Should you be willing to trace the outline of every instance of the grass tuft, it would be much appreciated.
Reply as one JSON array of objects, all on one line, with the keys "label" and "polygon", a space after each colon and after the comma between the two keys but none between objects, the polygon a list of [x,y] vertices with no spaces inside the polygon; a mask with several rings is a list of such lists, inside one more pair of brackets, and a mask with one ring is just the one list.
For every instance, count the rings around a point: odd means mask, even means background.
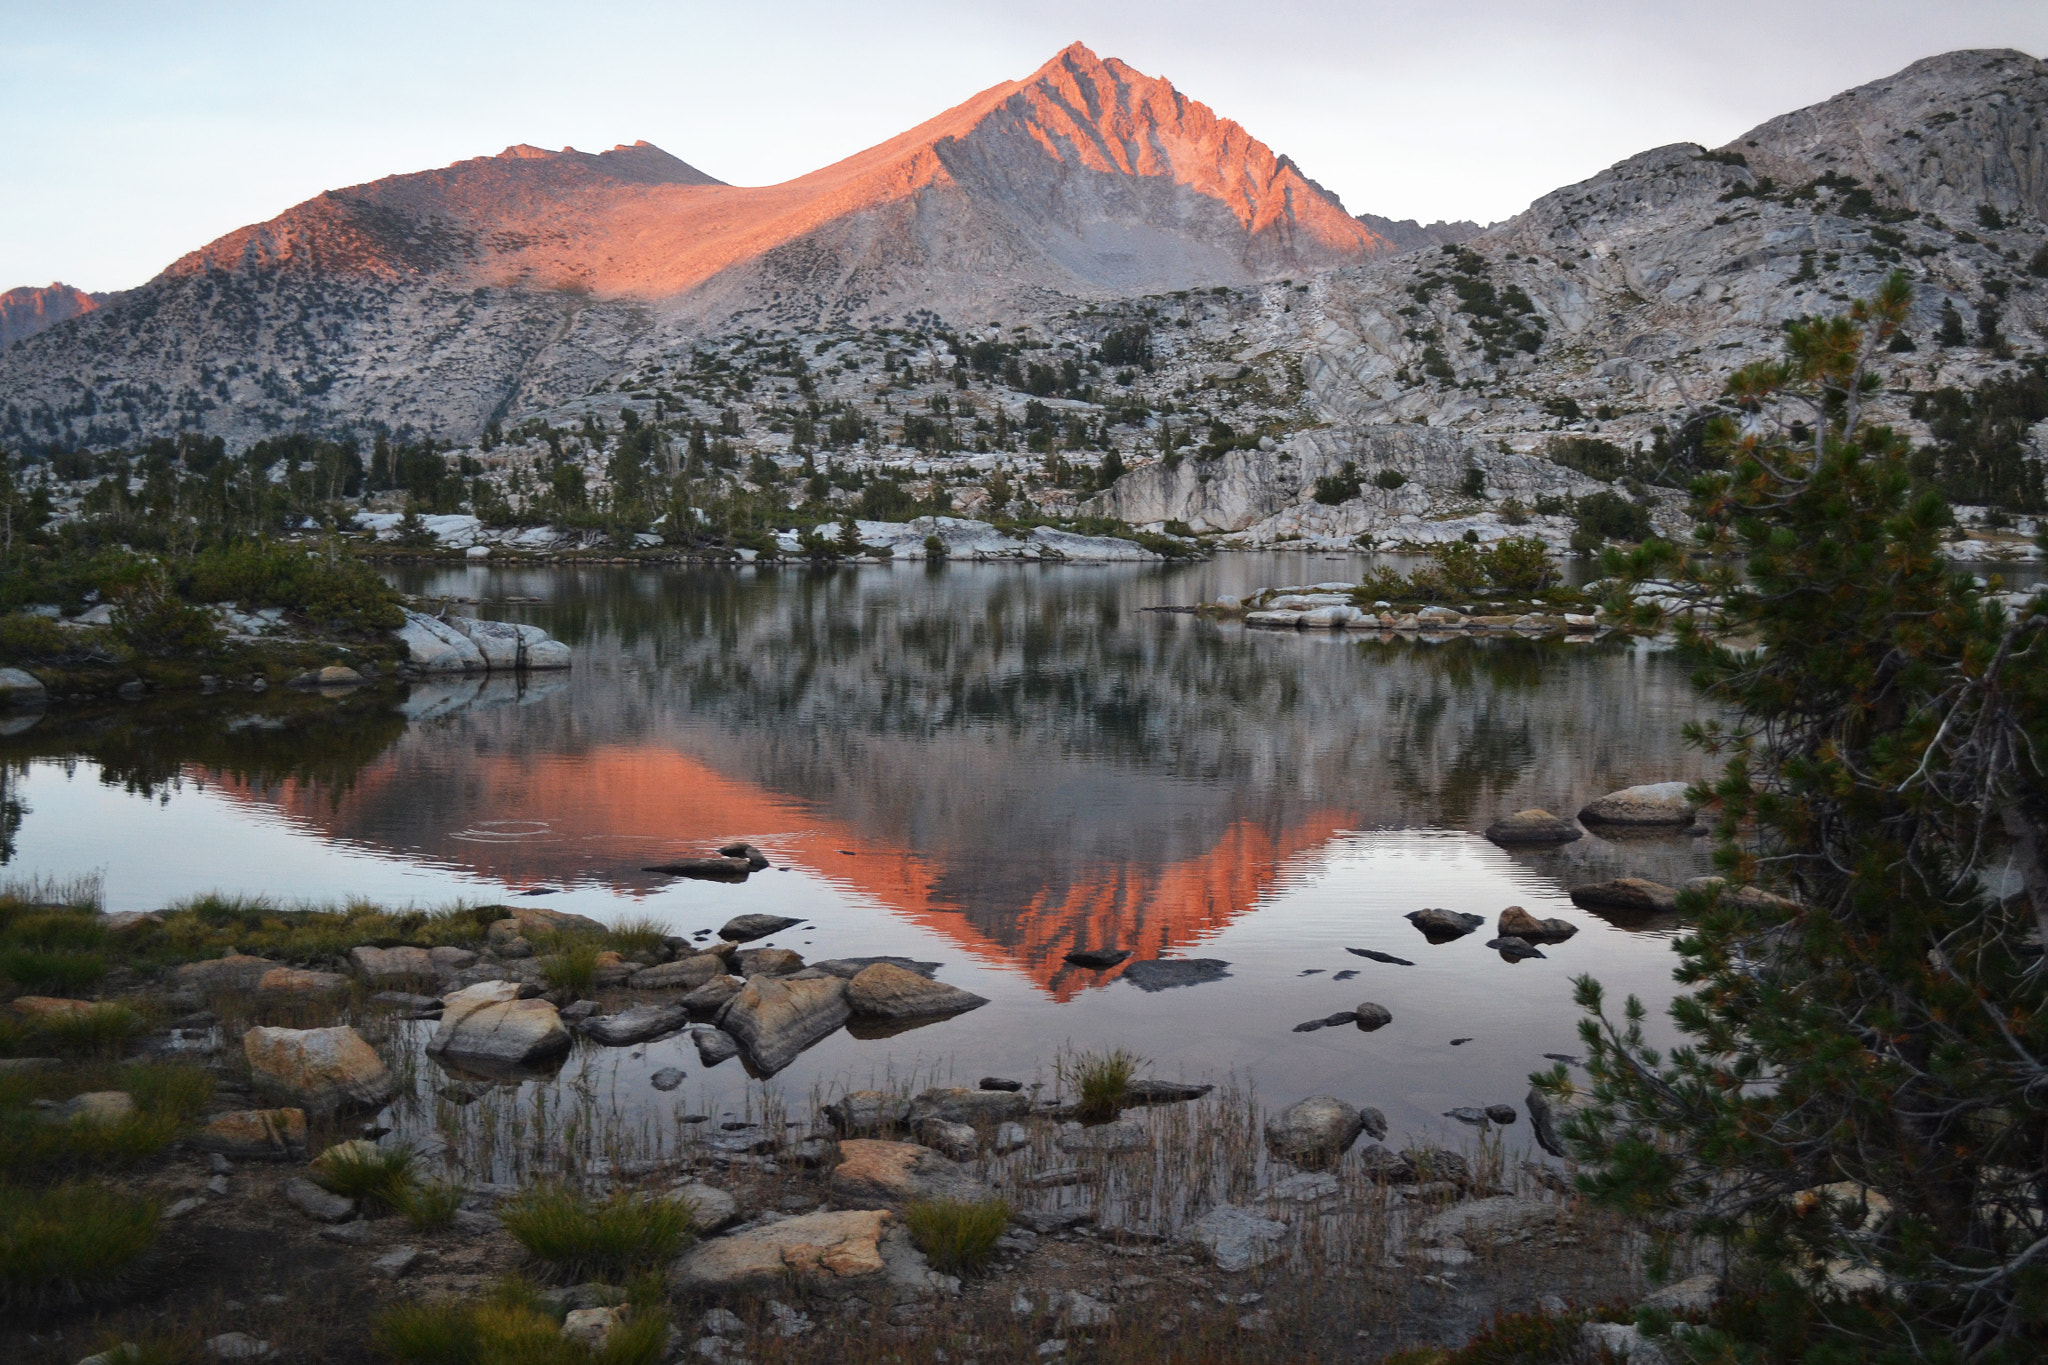
[{"label": "grass tuft", "polygon": [[1062,1087],[1072,1087],[1077,1095],[1076,1111],[1083,1121],[1106,1121],[1115,1119],[1123,1106],[1131,1081],[1143,1059],[1121,1048],[1104,1052],[1088,1052],[1061,1059],[1056,1068]]},{"label": "grass tuft", "polygon": [[0,1311],[12,1313],[75,1305],[117,1292],[136,1261],[155,1243],[159,1212],[156,1202],[135,1198],[95,1184],[69,1184],[46,1188],[0,1186]]},{"label": "grass tuft", "polygon": [[502,1285],[479,1303],[408,1304],[385,1313],[373,1330],[376,1349],[398,1365],[574,1365],[655,1365],[666,1352],[670,1317],[657,1307],[636,1306],[631,1316],[614,1331],[601,1349],[595,1351],[561,1336],[559,1324],[543,1310],[532,1287],[516,1281]]},{"label": "grass tuft", "polygon": [[409,1146],[380,1148],[365,1140],[352,1140],[328,1148],[313,1161],[310,1173],[316,1182],[337,1195],[399,1210],[418,1183],[412,1174],[417,1153]]},{"label": "grass tuft", "polygon": [[693,1210],[684,1202],[655,1198],[641,1198],[622,1192],[598,1203],[560,1185],[541,1185],[525,1191],[501,1209],[499,1217],[513,1237],[557,1279],[566,1284],[593,1279],[622,1284],[638,1273],[666,1265],[694,1236]]},{"label": "grass tuft", "polygon": [[20,947],[0,949],[0,974],[28,993],[62,995],[75,995],[88,990],[103,977],[107,969],[106,959],[96,952],[50,951]]},{"label": "grass tuft", "polygon": [[606,939],[610,947],[623,955],[639,952],[655,952],[661,948],[669,935],[668,928],[651,917],[639,916],[621,920],[606,931]]},{"label": "grass tuft", "polygon": [[947,1274],[972,1275],[984,1269],[994,1254],[996,1243],[1008,1226],[1011,1211],[1007,1203],[999,1199],[975,1201],[945,1199],[910,1203],[904,1210],[903,1220],[911,1236],[934,1267]]},{"label": "grass tuft", "polygon": [[420,1231],[435,1231],[451,1226],[465,1193],[463,1186],[453,1182],[436,1180],[409,1183],[391,1202],[413,1228]]},{"label": "grass tuft", "polygon": [[552,989],[579,996],[586,995],[593,989],[600,954],[604,951],[600,942],[586,938],[562,942],[557,950],[541,962],[542,977]]}]

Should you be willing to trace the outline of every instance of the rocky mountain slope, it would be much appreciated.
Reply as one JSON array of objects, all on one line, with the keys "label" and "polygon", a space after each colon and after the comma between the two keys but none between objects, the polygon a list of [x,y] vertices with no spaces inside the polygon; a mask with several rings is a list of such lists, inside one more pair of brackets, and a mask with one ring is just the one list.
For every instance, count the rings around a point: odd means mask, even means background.
[{"label": "rocky mountain slope", "polygon": [[[1174,519],[1262,543],[1280,539],[1423,538],[1433,518],[1454,537],[1475,526],[1440,519],[1594,486],[1582,475],[1536,459],[1563,435],[1649,450],[1738,365],[1777,354],[1783,321],[1838,310],[1901,267],[1917,282],[1911,352],[1890,356],[1895,391],[1972,384],[2045,347],[2048,313],[2048,64],[2014,51],[1953,52],[1762,125],[1718,150],[1683,144],[1643,152],[1458,245],[1329,271],[1302,297],[1264,297],[1258,309],[1206,338],[1218,359],[1255,365],[1279,356],[1300,363],[1316,429],[1270,450],[1232,450],[1207,461],[1157,462],[1126,477],[1098,505],[1135,522]],[[1366,485],[1336,506],[1311,500],[1316,479],[1339,475],[1348,461],[1366,474],[1390,470],[1408,481],[1396,491]],[[1946,307],[1964,332],[1940,342]],[[1914,429],[1902,398],[1885,415]],[[1473,469],[1485,496],[1460,492]]]},{"label": "rocky mountain slope", "polygon": [[89,293],[60,282],[44,287],[19,287],[0,292],[0,350],[60,323],[97,309],[107,296]]},{"label": "rocky mountain slope", "polygon": [[9,403],[0,441],[114,443],[175,429],[199,429],[241,441],[279,429],[378,426],[471,437],[490,419],[556,401],[618,371],[636,344],[738,322],[804,329],[842,320],[1015,312],[1050,299],[1103,299],[1195,285],[1241,284],[1394,250],[1284,157],[1168,84],[1074,44],[1024,80],[995,87],[884,144],[786,184],[753,189],[724,185],[646,143],[594,155],[527,148],[325,194],[192,253],[97,318],[52,333],[0,361],[0,395]]}]

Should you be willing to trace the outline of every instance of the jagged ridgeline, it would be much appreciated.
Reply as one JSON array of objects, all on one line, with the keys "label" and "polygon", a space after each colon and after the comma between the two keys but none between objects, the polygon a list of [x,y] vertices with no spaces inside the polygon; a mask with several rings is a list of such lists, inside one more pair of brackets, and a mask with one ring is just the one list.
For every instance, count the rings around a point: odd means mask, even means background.
[{"label": "jagged ridgeline", "polygon": [[[190,253],[143,287],[115,296],[15,290],[0,362],[0,445],[19,453],[135,448],[155,437],[222,436],[235,449],[288,432],[426,451],[474,486],[419,503],[514,514],[545,485],[562,499],[645,499],[634,477],[690,463],[734,488],[854,494],[886,480],[864,516],[1007,506],[1273,541],[1378,544],[1514,532],[1566,544],[1585,498],[1624,497],[1668,533],[1704,450],[1687,411],[1738,365],[1775,354],[1787,320],[1836,311],[1897,268],[1914,278],[1914,311],[1895,351],[1885,414],[1925,446],[1924,470],[1958,501],[2037,511],[2048,273],[2048,66],[2018,51],[1955,51],[1763,124],[1719,149],[1683,144],[1645,151],[1490,228],[1360,216],[1249,132],[1160,80],[1075,44],[1025,79],[995,87],[884,144],[781,186],[727,186],[644,142],[597,154],[524,148],[327,193]],[[908,487],[952,458],[977,491]]]}]

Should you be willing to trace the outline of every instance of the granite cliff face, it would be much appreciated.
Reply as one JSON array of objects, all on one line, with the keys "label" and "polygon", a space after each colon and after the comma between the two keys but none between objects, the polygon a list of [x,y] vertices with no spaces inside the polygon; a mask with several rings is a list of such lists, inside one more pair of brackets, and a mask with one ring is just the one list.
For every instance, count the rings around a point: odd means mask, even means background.
[{"label": "granite cliff face", "polygon": [[1028,78],[996,87],[890,141],[794,181],[758,189],[725,185],[644,142],[595,155],[520,147],[440,169],[330,192],[189,254],[99,318],[48,336],[0,364],[0,391],[22,414],[0,439],[46,440],[66,422],[79,438],[106,445],[185,426],[244,440],[279,429],[377,424],[465,438],[495,417],[561,400],[618,371],[636,344],[733,324],[803,328],[884,317],[1014,312],[1050,300],[1105,298],[1198,285],[1239,285],[1392,251],[1393,245],[1241,127],[1158,80],[1074,44]]},{"label": "granite cliff face", "polygon": [[[1968,385],[2011,365],[1979,335],[1988,317],[2017,357],[2042,351],[2048,333],[2048,281],[2032,273],[2048,238],[2048,64],[2014,51],[1951,52],[1757,128],[1716,151],[1685,143],[1643,152],[1459,244],[1334,269],[1316,278],[1307,298],[1272,296],[1215,343],[1239,361],[1295,357],[1318,426],[1272,451],[1232,451],[1207,464],[1147,465],[1099,499],[1101,510],[1142,522],[1172,518],[1260,543],[1303,537],[1341,541],[1406,522],[1397,539],[1417,540],[1418,520],[1479,517],[1443,523],[1455,533],[1509,534],[1490,511],[1505,498],[1570,492],[1571,470],[1531,480],[1521,463],[1569,433],[1645,449],[1741,364],[1778,354],[1783,321],[1840,310],[1898,268],[1914,277],[1913,352],[1889,357],[1894,389]],[[1309,501],[1313,481],[1348,462],[1403,473],[1411,482],[1395,496],[1370,487],[1335,508]],[[1935,344],[1945,304],[1969,321],[1969,344]],[[1481,470],[1485,497],[1457,491],[1471,469]],[[1913,431],[1902,401],[1881,414]]]},{"label": "granite cliff face", "polygon": [[97,309],[106,296],[91,294],[60,282],[44,287],[19,287],[0,292],[0,350],[60,323]]}]

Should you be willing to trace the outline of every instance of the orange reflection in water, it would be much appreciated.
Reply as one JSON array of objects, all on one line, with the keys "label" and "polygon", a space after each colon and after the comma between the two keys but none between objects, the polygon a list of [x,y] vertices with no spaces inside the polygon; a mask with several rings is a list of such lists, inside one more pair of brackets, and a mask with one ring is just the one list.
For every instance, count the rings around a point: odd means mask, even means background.
[{"label": "orange reflection in water", "polygon": [[[514,886],[588,877],[593,853],[609,843],[619,847],[616,884],[650,890],[663,882],[636,869],[656,848],[681,857],[735,838],[756,841],[781,863],[805,869],[903,918],[935,930],[985,962],[1014,964],[1060,1001],[1120,974],[1071,967],[1062,955],[1079,947],[1110,946],[1131,949],[1138,960],[1181,955],[1259,903],[1290,859],[1325,842],[1356,818],[1352,812],[1318,811],[1280,830],[1241,818],[1199,856],[1151,867],[1127,863],[1083,868],[1062,886],[1045,886],[1014,912],[1013,928],[998,938],[973,921],[967,908],[940,891],[949,870],[942,861],[867,835],[816,806],[727,775],[685,752],[632,746],[604,746],[576,754],[516,758],[478,754],[462,777],[489,817],[461,831],[420,828],[420,850]],[[308,826],[360,843],[371,812],[404,799],[408,765],[390,760],[368,768],[342,793],[297,781],[262,790],[214,774],[221,789],[237,799],[274,805]]]}]

